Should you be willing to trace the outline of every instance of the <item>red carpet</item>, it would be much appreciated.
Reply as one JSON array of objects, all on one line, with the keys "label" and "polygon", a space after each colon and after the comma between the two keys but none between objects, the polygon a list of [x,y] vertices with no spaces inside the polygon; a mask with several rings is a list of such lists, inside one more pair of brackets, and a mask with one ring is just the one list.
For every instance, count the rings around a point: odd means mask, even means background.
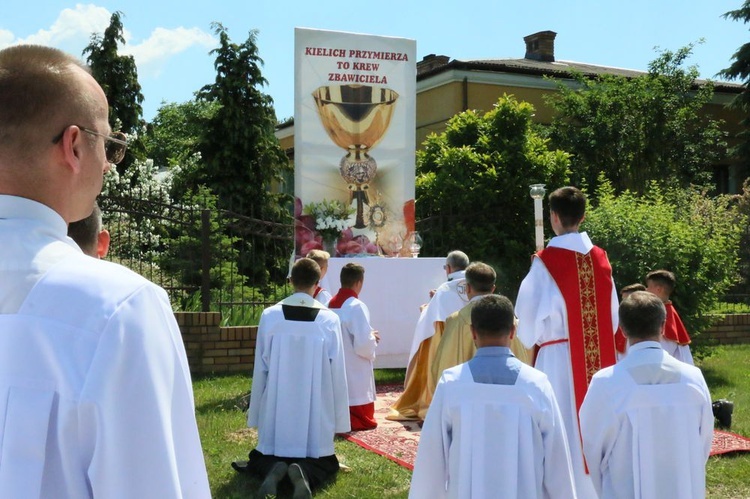
[{"label": "red carpet", "polygon": [[420,435],[420,427],[417,422],[401,421],[391,421],[385,419],[390,407],[396,400],[403,390],[403,385],[386,385],[377,387],[377,399],[375,403],[375,417],[379,425],[375,430],[357,431],[342,435],[346,439],[387,458],[411,470],[414,464]]},{"label": "red carpet", "polygon": [[[348,440],[385,457],[411,470],[415,461],[420,434],[420,427],[417,422],[401,421],[389,421],[384,418],[389,412],[389,408],[395,401],[403,390],[401,385],[377,386],[377,399],[375,403],[375,415],[379,426],[373,430],[351,432],[342,436]],[[735,452],[750,452],[750,439],[725,431],[715,430],[711,452],[711,456]]]}]

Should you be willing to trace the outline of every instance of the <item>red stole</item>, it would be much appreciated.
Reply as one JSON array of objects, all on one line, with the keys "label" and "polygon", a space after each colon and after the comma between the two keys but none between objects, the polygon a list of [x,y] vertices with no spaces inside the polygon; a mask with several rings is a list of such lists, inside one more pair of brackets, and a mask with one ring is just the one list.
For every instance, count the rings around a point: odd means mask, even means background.
[{"label": "red stole", "polygon": [[583,401],[589,384],[594,374],[601,369],[616,363],[614,332],[612,327],[611,302],[613,288],[612,279],[612,271],[605,251],[595,246],[588,254],[584,255],[574,251],[561,248],[549,247],[539,252],[539,256],[557,285],[565,301],[568,321],[568,336],[576,409],[577,414]]},{"label": "red stole", "polygon": [[318,294],[324,289],[320,286],[317,286],[314,292],[313,297],[313,298],[317,298]]},{"label": "red stole", "polygon": [[664,304],[666,309],[666,316],[665,329],[663,335],[666,339],[673,341],[681,345],[687,345],[691,343],[691,340],[685,327],[679,315],[676,311],[671,301],[668,301]]},{"label": "red stole", "polygon": [[356,292],[351,289],[347,288],[341,288],[337,294],[333,296],[328,305],[328,309],[336,309],[340,308],[347,299],[352,297],[357,298],[358,296]]},{"label": "red stole", "polygon": [[618,326],[617,330],[615,333],[615,347],[617,352],[621,354],[625,354],[627,349],[627,339],[622,331],[621,327]]}]

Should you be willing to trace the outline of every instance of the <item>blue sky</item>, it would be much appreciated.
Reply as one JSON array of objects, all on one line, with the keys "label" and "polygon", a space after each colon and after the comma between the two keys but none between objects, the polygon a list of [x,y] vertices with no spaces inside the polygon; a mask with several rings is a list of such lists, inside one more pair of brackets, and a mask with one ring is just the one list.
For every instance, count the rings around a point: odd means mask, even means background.
[{"label": "blue sky", "polygon": [[209,24],[216,20],[226,26],[233,41],[243,43],[250,30],[257,29],[260,56],[265,62],[263,73],[270,84],[264,90],[273,97],[278,118],[293,116],[294,27],[318,28],[416,39],[418,60],[429,54],[443,54],[459,60],[524,57],[523,36],[546,29],[557,32],[556,59],[643,70],[656,55],[655,47],[674,50],[703,38],[705,43],[697,46],[689,63],[698,66],[702,77],[710,78],[730,64],[734,51],[750,39],[747,25],[721,18],[722,13],[739,8],[744,0],[564,0],[509,1],[505,0],[426,1],[382,0],[372,2],[288,0],[210,0],[201,2],[165,0],[122,0],[81,3],[50,0],[6,1],[0,5],[0,47],[22,42],[47,44],[80,55],[92,32],[103,32],[113,11],[122,11],[127,43],[121,50],[135,57],[143,90],[145,119],[151,119],[162,102],[183,102],[215,78],[210,50],[218,44]]}]

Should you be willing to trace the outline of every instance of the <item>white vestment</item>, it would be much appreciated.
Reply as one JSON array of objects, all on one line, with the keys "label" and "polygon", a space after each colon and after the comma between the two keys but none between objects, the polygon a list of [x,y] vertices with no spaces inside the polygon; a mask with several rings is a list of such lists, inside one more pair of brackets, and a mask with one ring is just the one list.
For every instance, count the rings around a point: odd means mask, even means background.
[{"label": "white vestment", "polygon": [[195,418],[191,380],[181,336],[166,294],[162,289],[120,265],[85,256],[67,235],[65,221],[50,208],[30,200],[11,196],[0,196],[0,453],[0,498],[158,497],[163,498],[203,498],[211,496]]},{"label": "white vestment", "polygon": [[327,307],[329,303],[332,298],[332,294],[330,292],[323,288],[322,287],[315,298],[318,301],[323,305]]},{"label": "white vestment", "polygon": [[370,315],[367,306],[359,299],[351,297],[344,302],[340,308],[332,309],[339,317],[341,321],[342,337],[345,360],[349,401],[349,406],[357,406],[371,403],[376,400],[373,366],[377,344],[370,322]]},{"label": "white vestment", "polygon": [[[423,426],[409,494],[410,499],[471,498],[481,499],[495,497],[524,499],[543,498],[575,498],[571,464],[565,432],[553,391],[545,375],[513,358],[508,347],[480,348],[473,360],[443,371]],[[473,363],[483,356],[487,360],[491,370],[511,372],[505,364],[512,365],[518,376],[501,384],[474,381],[479,374],[472,370]]]},{"label": "white vestment", "polygon": [[625,358],[617,364],[602,370],[593,377],[580,412],[584,449],[593,482],[600,496],[606,498],[650,499],[671,497],[684,499],[705,497],[705,469],[712,443],[714,419],[709,391],[699,369],[676,360],[663,350],[655,340],[631,345]]},{"label": "white vestment", "polygon": [[465,270],[450,273],[449,280],[439,286],[426,306],[422,311],[416,325],[409,356],[409,364],[424,340],[433,336],[435,332],[434,322],[444,322],[447,317],[467,304],[469,300],[466,293]]},{"label": "white vestment", "polygon": [[[568,328],[567,311],[564,299],[554,280],[539,257],[534,259],[530,271],[521,284],[516,302],[515,310],[518,320],[517,335],[526,348],[557,340],[568,339]],[[576,482],[577,493],[580,498],[596,497],[590,478],[585,472],[573,387],[571,361],[568,342],[561,342],[540,348],[534,366],[547,375],[555,393],[566,428]],[[594,247],[587,234],[583,233],[571,233],[555,237],[550,240],[548,247],[557,247],[587,254]],[[617,331],[618,319],[618,299],[614,282],[612,282],[611,317],[613,331]]]},{"label": "white vestment", "polygon": [[[257,450],[263,454],[281,457],[317,458],[334,455],[334,434],[350,431],[349,407],[346,376],[339,317],[308,295],[303,293],[296,293],[281,302],[264,310],[258,328],[252,389],[248,414],[248,427],[258,427]],[[307,317],[293,317],[285,311],[285,306],[297,310]]]},{"label": "white vestment", "polygon": [[661,336],[660,341],[661,347],[676,359],[688,364],[694,365],[694,361],[691,352],[690,345],[681,345],[674,341]]}]

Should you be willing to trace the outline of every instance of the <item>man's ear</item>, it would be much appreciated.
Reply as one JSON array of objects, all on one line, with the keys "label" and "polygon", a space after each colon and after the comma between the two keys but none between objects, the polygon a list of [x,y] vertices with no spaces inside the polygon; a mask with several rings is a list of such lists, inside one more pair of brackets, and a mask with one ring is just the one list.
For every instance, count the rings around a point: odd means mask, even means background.
[{"label": "man's ear", "polygon": [[108,253],[110,242],[110,235],[107,229],[102,229],[99,233],[97,239],[97,258],[102,259],[106,257]]},{"label": "man's ear", "polygon": [[472,338],[475,343],[477,339],[477,335],[475,327],[472,325],[470,325],[470,329],[472,334]]},{"label": "man's ear", "polygon": [[61,141],[64,162],[66,167],[71,171],[75,173],[79,172],[81,168],[80,164],[82,149],[85,146],[84,141],[85,140],[84,133],[76,126],[69,126],[63,133]]},{"label": "man's ear", "polygon": [[510,328],[510,332],[509,337],[511,340],[515,337],[517,329],[517,327],[515,324]]}]

